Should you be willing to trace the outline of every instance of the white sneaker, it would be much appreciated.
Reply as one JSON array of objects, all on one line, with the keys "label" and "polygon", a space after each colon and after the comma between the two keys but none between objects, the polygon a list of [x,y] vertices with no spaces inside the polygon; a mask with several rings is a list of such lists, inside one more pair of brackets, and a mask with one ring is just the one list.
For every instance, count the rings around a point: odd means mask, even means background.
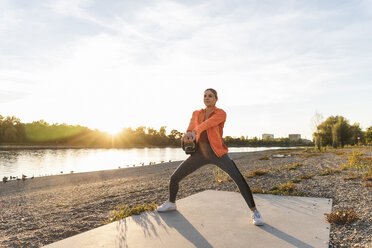
[{"label": "white sneaker", "polygon": [[252,219],[252,223],[257,226],[263,225],[264,223],[263,219],[261,215],[258,210],[253,210],[255,211],[252,211],[251,215]]},{"label": "white sneaker", "polygon": [[177,209],[176,204],[177,203],[173,203],[169,201],[166,202],[157,208],[157,211],[160,212],[164,212],[173,211]]}]

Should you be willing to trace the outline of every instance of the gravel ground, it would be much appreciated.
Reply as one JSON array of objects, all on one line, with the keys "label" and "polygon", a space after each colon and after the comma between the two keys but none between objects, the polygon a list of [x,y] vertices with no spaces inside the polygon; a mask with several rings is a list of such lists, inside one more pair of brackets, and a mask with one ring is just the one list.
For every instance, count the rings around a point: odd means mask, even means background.
[{"label": "gravel ground", "polygon": [[[109,218],[110,212],[118,206],[125,205],[134,206],[138,204],[154,202],[160,206],[168,197],[168,179],[180,161],[140,167],[94,172],[34,178],[23,181],[11,181],[0,184],[0,247],[39,247],[83,232],[101,226]],[[311,197],[324,197],[333,199],[333,210],[338,209],[352,208],[357,214],[357,220],[349,224],[331,224],[330,239],[330,247],[372,247],[372,189],[365,187],[361,179],[343,180],[351,170],[323,176],[318,175],[326,169],[336,169],[347,162],[347,157],[331,152],[327,152],[308,157],[302,157],[306,154],[300,150],[283,150],[248,153],[234,153],[230,154],[244,176],[251,171],[259,169],[268,169],[268,173],[262,176],[246,178],[251,188],[260,188],[267,191],[272,187],[289,181],[302,175],[310,174],[314,177],[296,183],[296,192],[302,192]],[[185,178],[180,184],[180,189],[177,195],[178,199],[209,189],[231,191],[237,191],[236,185],[231,181],[216,183],[212,171],[215,166],[207,165]],[[363,151],[366,156],[372,156],[372,147],[357,149]],[[303,163],[297,169],[287,170],[288,166],[296,163]],[[273,158],[280,153],[292,155],[278,158]],[[353,151],[349,148],[340,150],[347,153]],[[264,156],[268,156],[269,160],[258,160]]]}]

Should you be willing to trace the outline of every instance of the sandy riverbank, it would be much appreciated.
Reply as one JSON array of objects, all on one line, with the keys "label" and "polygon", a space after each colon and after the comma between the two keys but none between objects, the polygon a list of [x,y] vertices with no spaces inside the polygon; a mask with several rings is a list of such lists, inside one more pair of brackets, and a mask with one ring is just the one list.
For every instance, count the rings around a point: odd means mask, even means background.
[{"label": "sandy riverbank", "polygon": [[[154,202],[159,205],[168,198],[168,185],[169,177],[181,161],[147,166],[103,171],[52,176],[2,183],[0,187],[0,247],[39,247],[100,226],[107,220],[110,212],[117,206],[126,204],[132,206],[142,203]],[[372,241],[372,219],[371,212],[372,192],[364,186],[361,179],[343,180],[345,172],[321,176],[317,175],[325,170],[338,168],[348,159],[344,156],[340,156],[333,153],[325,153],[305,159],[300,151],[289,151],[293,156],[273,159],[271,155],[282,151],[271,151],[230,154],[243,174],[258,169],[268,169],[270,173],[260,176],[246,179],[251,188],[259,187],[267,190],[274,186],[310,173],[314,176],[310,179],[303,180],[295,184],[297,191],[303,192],[312,197],[327,197],[333,199],[333,208],[352,208],[358,213],[358,220],[350,225],[331,225],[331,247],[345,246],[366,247],[368,243]],[[236,191],[236,185],[232,182],[215,183],[212,171],[213,166],[207,165],[186,178],[181,182],[178,198],[182,198],[207,189]],[[305,164],[294,170],[280,170],[283,166],[287,166],[298,162]],[[365,149],[366,156],[372,156],[372,148]],[[267,160],[258,159],[267,154],[271,159]]]}]

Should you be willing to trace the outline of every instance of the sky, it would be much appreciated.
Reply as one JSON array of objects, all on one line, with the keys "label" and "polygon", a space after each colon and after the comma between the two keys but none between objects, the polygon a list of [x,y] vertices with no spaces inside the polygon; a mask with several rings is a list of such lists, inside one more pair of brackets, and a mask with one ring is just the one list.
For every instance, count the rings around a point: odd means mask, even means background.
[{"label": "sky", "polygon": [[263,0],[251,1],[222,0],[212,1],[156,1],[28,0],[0,0],[0,116],[15,116],[25,123],[43,119],[49,123],[77,124],[114,133],[125,127],[147,126],[158,129],[166,125],[168,133],[173,129],[185,132],[193,110],[204,108],[203,93],[206,88],[215,88],[218,93],[217,107],[224,109],[228,113],[223,135],[236,136],[260,137],[264,133],[271,133],[276,137],[286,137],[290,134],[301,134],[302,138],[311,139],[314,128],[314,117],[317,113],[323,116],[323,120],[332,115],[342,115],[352,123],[359,123],[363,130],[372,125],[372,1],[267,1]]}]

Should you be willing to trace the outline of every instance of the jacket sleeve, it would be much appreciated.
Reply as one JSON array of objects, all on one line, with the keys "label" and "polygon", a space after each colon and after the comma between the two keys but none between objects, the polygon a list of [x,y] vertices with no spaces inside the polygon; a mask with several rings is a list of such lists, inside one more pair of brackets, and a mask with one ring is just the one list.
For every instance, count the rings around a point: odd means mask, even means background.
[{"label": "jacket sleeve", "polygon": [[192,117],[190,120],[190,122],[186,132],[190,132],[197,126],[197,122],[199,111],[197,111],[197,110],[193,112]]},{"label": "jacket sleeve", "polygon": [[199,125],[194,127],[193,129],[196,133],[198,135],[205,130],[218,125],[221,123],[225,122],[226,118],[226,112],[222,110],[218,110],[220,111],[216,111],[216,113],[206,120]]}]

